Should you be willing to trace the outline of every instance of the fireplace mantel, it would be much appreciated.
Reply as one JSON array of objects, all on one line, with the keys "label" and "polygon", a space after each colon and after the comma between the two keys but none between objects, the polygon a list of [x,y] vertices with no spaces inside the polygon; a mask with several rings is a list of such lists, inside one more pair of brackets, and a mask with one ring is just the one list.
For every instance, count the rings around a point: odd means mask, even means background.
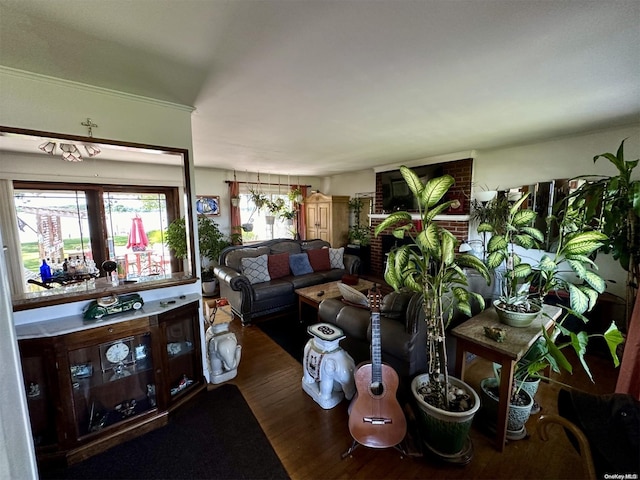
[{"label": "fireplace mantel", "polygon": [[[455,221],[468,222],[470,219],[470,215],[438,215],[434,217],[434,221]],[[369,218],[373,220],[381,220],[387,218],[390,214],[369,214]],[[411,213],[412,220],[421,220],[421,216],[417,213]]]}]

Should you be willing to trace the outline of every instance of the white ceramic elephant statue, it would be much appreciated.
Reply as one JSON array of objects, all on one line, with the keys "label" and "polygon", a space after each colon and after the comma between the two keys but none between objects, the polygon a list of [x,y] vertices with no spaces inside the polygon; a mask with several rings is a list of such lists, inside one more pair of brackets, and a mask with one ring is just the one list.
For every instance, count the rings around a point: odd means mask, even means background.
[{"label": "white ceramic elephant statue", "polygon": [[234,333],[228,331],[229,323],[221,323],[219,324],[214,324],[206,331],[207,351],[207,355],[209,360],[210,372],[210,382],[216,384],[230,380],[237,375],[237,370],[241,357],[242,346],[238,345],[236,337]]},{"label": "white ceramic elephant statue", "polygon": [[354,380],[355,363],[351,356],[339,346],[339,339],[328,341],[315,337],[307,343],[304,350],[302,387],[322,408],[329,409],[341,402],[344,397],[351,400],[356,390]]}]

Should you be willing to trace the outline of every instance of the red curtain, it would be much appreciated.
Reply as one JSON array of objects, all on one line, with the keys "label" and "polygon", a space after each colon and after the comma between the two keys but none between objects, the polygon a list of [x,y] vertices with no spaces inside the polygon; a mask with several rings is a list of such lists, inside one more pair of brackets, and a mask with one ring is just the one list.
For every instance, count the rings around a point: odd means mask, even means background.
[{"label": "red curtain", "polygon": [[239,182],[235,181],[229,183],[230,207],[231,217],[230,215],[231,225],[231,233],[232,235],[237,233],[241,234],[241,216],[240,211],[239,202],[238,200],[238,205],[234,206],[232,202],[233,197],[239,200],[240,186]]},{"label": "red curtain", "polygon": [[636,297],[635,305],[632,314],[628,327],[628,332],[615,392],[620,393],[629,394],[640,401],[640,292]]}]

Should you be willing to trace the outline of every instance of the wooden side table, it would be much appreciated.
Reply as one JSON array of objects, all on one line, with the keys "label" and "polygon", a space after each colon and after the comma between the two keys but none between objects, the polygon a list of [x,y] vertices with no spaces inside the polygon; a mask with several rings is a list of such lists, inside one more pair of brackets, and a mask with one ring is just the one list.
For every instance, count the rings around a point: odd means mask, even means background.
[{"label": "wooden side table", "polygon": [[[529,327],[521,328],[512,327],[501,323],[493,306],[487,309],[453,329],[452,334],[457,339],[455,373],[460,380],[464,380],[466,359],[466,352],[480,356],[501,365],[501,378],[499,390],[499,401],[496,434],[496,448],[502,452],[505,446],[509,399],[512,386],[512,380],[515,364],[526,353],[529,348],[542,334],[542,327],[549,332],[562,312],[559,307],[544,305],[542,313],[533,322]],[[484,327],[501,327],[507,332],[504,342],[500,343],[486,336],[484,332]]]}]

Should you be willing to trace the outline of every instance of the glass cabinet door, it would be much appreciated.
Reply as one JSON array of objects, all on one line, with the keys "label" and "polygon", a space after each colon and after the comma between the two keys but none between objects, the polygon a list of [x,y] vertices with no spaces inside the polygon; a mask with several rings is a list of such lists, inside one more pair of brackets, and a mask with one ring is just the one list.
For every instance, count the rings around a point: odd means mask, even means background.
[{"label": "glass cabinet door", "polygon": [[54,356],[52,352],[47,352],[40,343],[32,344],[27,340],[20,343],[22,369],[33,438],[35,447],[40,450],[49,446],[53,447],[58,443],[57,433],[55,400],[57,396],[55,389]]},{"label": "glass cabinet door", "polygon": [[199,326],[198,322],[199,316],[199,307],[196,301],[157,316],[157,323],[161,331],[161,343],[163,351],[163,370],[164,388],[162,399],[169,406],[187,396],[186,392],[192,391],[196,385],[202,385],[203,381]]},{"label": "glass cabinet door", "polygon": [[98,432],[156,408],[155,381],[151,349],[152,347],[151,334],[147,332],[117,339],[83,348],[69,349],[68,355],[72,392],[73,411],[78,437]]},{"label": "glass cabinet door", "polygon": [[166,323],[166,343],[168,362],[168,366],[167,379],[170,386],[170,396],[171,400],[178,397],[199,379],[199,369],[196,364],[199,360],[196,355],[196,343],[192,318],[188,318],[176,319]]}]

